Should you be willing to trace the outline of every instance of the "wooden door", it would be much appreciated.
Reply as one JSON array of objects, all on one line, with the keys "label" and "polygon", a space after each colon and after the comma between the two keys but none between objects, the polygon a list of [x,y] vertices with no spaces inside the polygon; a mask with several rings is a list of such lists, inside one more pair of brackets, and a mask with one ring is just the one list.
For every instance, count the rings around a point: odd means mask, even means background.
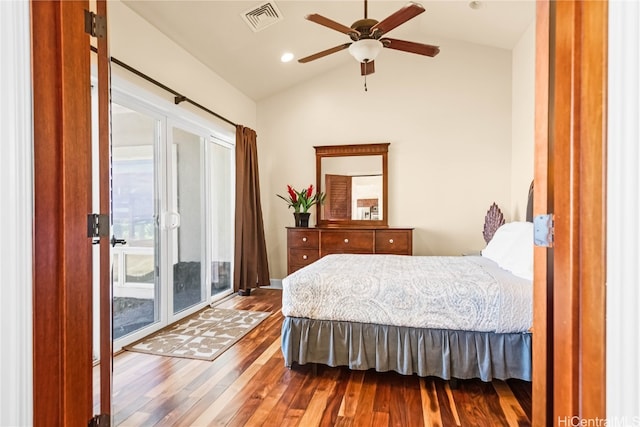
[{"label": "wooden door", "polygon": [[[553,411],[553,368],[552,364],[553,336],[551,313],[553,305],[553,275],[548,273],[553,273],[553,248],[534,247],[534,284],[533,295],[534,301],[533,324],[533,361],[532,408],[533,425],[545,426],[549,424]],[[536,47],[535,144],[534,167],[534,193],[533,214],[534,218],[552,211],[553,192],[552,177],[548,176],[550,169],[549,122],[549,68],[551,51],[550,46],[550,1],[539,1],[537,5],[536,18]]]},{"label": "wooden door", "polygon": [[[42,1],[32,0],[32,27],[33,110],[34,126],[34,172],[33,291],[34,307],[33,328],[34,426],[86,426],[93,417],[92,362],[92,241],[88,234],[88,215],[91,211],[92,149],[91,140],[90,37],[85,31],[85,11],[89,9],[89,1]],[[109,128],[104,126],[105,110],[101,110],[103,133]],[[100,53],[103,68],[107,49],[102,49]],[[105,372],[109,379],[102,381],[105,386],[110,386],[110,373]],[[98,7],[105,11],[104,0],[98,0]],[[108,93],[108,78],[101,86]],[[110,391],[103,389],[102,393],[110,398]],[[110,316],[103,327],[110,328]],[[106,38],[99,44],[106,46]],[[101,79],[106,79],[102,70]]]},{"label": "wooden door", "polygon": [[536,248],[534,282],[534,362],[533,407],[534,425],[554,425],[565,421],[606,419],[605,398],[605,220],[607,44],[607,1],[587,2],[570,0],[561,2],[540,1],[537,6],[536,125],[536,153],[534,215],[553,212],[555,232],[553,249]]},{"label": "wooden door", "polygon": [[343,175],[333,175],[325,174],[326,194],[325,202],[323,208],[324,214],[323,219],[328,220],[338,220],[351,219],[352,215],[351,194],[352,181],[351,176]]}]

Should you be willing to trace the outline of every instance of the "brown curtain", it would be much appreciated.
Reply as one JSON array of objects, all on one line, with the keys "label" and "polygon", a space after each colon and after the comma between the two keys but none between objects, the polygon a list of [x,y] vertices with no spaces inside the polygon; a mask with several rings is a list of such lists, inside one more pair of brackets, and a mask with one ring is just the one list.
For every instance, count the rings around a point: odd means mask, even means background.
[{"label": "brown curtain", "polygon": [[247,291],[254,287],[269,286],[269,273],[260,196],[257,151],[257,136],[254,130],[238,125],[236,129],[236,196],[235,219],[235,248],[234,291]]}]

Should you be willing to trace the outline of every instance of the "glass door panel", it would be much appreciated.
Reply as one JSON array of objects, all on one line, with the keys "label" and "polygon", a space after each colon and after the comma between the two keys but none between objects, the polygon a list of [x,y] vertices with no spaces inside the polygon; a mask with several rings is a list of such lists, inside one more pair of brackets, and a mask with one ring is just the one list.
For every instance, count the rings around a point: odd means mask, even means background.
[{"label": "glass door panel", "polygon": [[126,244],[112,247],[113,313],[113,338],[118,339],[136,332],[143,328],[159,321],[159,282],[156,251],[158,230],[156,224],[156,208],[155,149],[158,137],[159,120],[144,114],[114,103],[112,113],[112,216],[114,237],[125,240]]},{"label": "glass door panel", "polygon": [[202,162],[204,147],[204,140],[201,136],[174,126],[171,130],[171,168],[173,172],[171,176],[171,211],[168,215],[169,228],[172,230],[171,237],[172,282],[173,310],[174,315],[187,309],[204,303],[206,297],[204,264],[204,233],[203,172]]},{"label": "glass door panel", "polygon": [[209,192],[211,196],[211,200],[209,204],[210,236],[211,281],[210,279],[211,295],[214,299],[230,294],[232,288],[233,273],[234,237],[234,191],[233,178],[235,173],[234,168],[234,158],[232,146],[212,140],[208,146]]}]

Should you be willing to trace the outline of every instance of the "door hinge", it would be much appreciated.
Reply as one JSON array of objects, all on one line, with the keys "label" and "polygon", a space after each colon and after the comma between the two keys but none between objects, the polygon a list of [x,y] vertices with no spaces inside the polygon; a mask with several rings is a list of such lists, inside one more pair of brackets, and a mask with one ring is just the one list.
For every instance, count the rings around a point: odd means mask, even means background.
[{"label": "door hinge", "polygon": [[111,421],[110,415],[108,414],[98,414],[100,415],[96,415],[88,422],[88,427],[110,427]]},{"label": "door hinge", "polygon": [[109,237],[109,216],[104,214],[93,214],[88,214],[87,221],[87,237],[98,240],[94,240],[94,244],[99,242],[99,237]]},{"label": "door hinge", "polygon": [[85,10],[85,17],[84,21],[85,27],[85,32],[93,37],[101,38],[105,38],[107,33],[107,20],[105,16],[98,15],[91,11]]},{"label": "door hinge", "polygon": [[544,215],[539,215],[534,218],[534,245],[541,247],[553,247],[554,239],[554,219],[553,214],[546,214]]}]

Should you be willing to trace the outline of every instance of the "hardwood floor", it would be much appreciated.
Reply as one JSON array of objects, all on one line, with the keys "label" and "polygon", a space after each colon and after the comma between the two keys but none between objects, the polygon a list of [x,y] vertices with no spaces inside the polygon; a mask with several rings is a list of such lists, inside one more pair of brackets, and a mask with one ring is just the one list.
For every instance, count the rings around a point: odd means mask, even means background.
[{"label": "hardwood floor", "polygon": [[358,371],[319,365],[315,377],[308,366],[285,367],[280,347],[281,308],[281,290],[257,289],[248,297],[234,297],[218,306],[228,308],[269,311],[272,315],[213,362],[156,356],[125,351],[114,358],[113,401],[115,426],[316,426],[531,426],[531,383],[515,380],[484,383],[478,380],[461,381],[458,389],[450,389],[448,382],[435,378],[420,378],[416,376],[403,376],[392,372]]}]

